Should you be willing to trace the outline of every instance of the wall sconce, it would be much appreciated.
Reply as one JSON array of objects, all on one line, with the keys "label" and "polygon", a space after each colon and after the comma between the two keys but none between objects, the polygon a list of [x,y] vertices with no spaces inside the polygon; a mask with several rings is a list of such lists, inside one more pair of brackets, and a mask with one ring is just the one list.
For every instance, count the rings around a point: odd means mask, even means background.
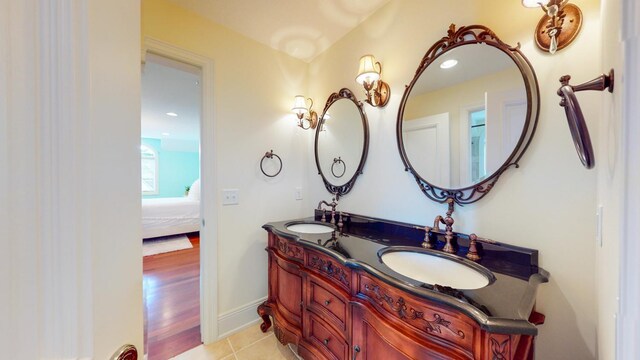
[{"label": "wall sconce", "polygon": [[534,37],[539,48],[552,54],[558,50],[562,49],[572,42],[580,31],[582,23],[582,14],[580,9],[574,4],[568,4],[569,0],[522,0],[523,6],[530,8],[540,7],[545,13],[538,23]]},{"label": "wall sconce", "polygon": [[[294,101],[294,105],[292,110],[298,118],[298,126],[305,130],[310,129],[315,129],[317,125],[318,121],[317,113],[311,109],[313,105],[313,102],[311,98],[306,98],[301,95],[296,95]],[[307,101],[311,102],[307,109]],[[309,124],[305,128],[305,123]]]},{"label": "wall sconce", "polygon": [[382,107],[386,106],[389,100],[390,88],[388,84],[381,80],[381,64],[375,60],[374,55],[365,55],[360,58],[358,74],[355,81],[364,86],[366,93],[366,102],[375,107]]}]

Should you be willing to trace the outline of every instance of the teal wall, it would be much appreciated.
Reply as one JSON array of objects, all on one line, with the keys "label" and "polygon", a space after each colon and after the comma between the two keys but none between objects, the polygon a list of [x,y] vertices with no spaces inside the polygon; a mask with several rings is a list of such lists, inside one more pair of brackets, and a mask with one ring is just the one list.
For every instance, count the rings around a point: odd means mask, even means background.
[{"label": "teal wall", "polygon": [[190,186],[195,180],[199,178],[199,153],[195,152],[167,151],[162,149],[162,143],[160,139],[148,138],[142,138],[142,144],[152,148],[158,154],[158,187],[159,193],[155,195],[144,195],[143,198],[155,198],[178,197],[184,196],[185,186]]}]

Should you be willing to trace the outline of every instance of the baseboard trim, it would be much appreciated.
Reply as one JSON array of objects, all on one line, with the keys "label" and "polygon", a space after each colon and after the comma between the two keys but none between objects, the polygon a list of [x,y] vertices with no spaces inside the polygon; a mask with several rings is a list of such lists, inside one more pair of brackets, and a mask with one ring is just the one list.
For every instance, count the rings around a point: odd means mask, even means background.
[{"label": "baseboard trim", "polygon": [[218,318],[218,332],[219,334],[218,339],[224,338],[259,322],[260,318],[257,313],[257,307],[267,299],[264,297],[222,314]]}]

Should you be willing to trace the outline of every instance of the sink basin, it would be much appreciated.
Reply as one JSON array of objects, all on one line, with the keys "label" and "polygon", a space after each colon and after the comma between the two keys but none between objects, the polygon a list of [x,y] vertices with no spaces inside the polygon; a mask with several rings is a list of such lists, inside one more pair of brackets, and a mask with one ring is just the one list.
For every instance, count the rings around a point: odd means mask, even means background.
[{"label": "sink basin", "polygon": [[319,224],[315,223],[294,223],[296,224],[287,225],[285,229],[295,232],[309,234],[319,234],[330,233],[334,231],[334,229],[332,226]]},{"label": "sink basin", "polygon": [[410,248],[404,248],[401,250],[390,248],[382,249],[379,254],[381,260],[387,267],[400,274],[409,278],[428,284],[435,285],[448,286],[457,289],[476,289],[484,287],[494,281],[495,277],[489,270],[481,266],[470,261],[447,254],[436,251]]}]

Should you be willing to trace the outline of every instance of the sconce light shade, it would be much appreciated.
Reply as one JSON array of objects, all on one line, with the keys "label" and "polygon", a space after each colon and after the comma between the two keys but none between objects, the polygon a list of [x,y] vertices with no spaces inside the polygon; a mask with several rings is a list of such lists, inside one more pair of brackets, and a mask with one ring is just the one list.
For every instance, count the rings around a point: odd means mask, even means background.
[{"label": "sconce light shade", "polygon": [[298,115],[307,113],[308,111],[306,103],[306,98],[302,95],[296,95],[294,99],[294,105],[291,110]]},{"label": "sconce light shade", "polygon": [[[298,126],[305,130],[310,129],[315,129],[318,122],[317,113],[311,109],[313,105],[312,99],[306,98],[302,95],[296,95],[294,99],[294,105],[291,110],[295,113],[298,119]],[[307,101],[311,102],[310,103],[309,107],[307,107]],[[305,121],[309,125],[305,126]],[[305,118],[305,114],[307,115]]]},{"label": "sconce light shade", "polygon": [[373,55],[365,55],[360,58],[358,74],[356,78],[356,82],[362,85],[367,83],[370,84],[380,79],[380,64],[376,62],[376,61]]},{"label": "sconce light shade", "polygon": [[373,55],[365,55],[360,58],[358,74],[355,80],[365,88],[367,99],[364,101],[375,107],[384,107],[388,103],[390,96],[390,89],[388,84],[381,80],[381,64],[377,61]]}]

